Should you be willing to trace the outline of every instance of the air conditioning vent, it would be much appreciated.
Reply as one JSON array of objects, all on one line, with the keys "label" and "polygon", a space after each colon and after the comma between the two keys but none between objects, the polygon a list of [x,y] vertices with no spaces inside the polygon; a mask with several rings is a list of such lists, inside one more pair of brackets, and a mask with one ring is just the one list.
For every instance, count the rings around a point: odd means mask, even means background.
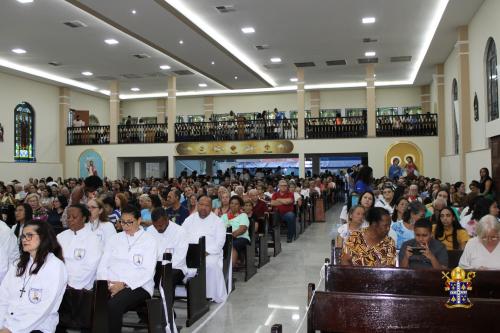
[{"label": "air conditioning vent", "polygon": [[390,60],[392,62],[410,62],[412,60],[412,56],[398,56],[396,57],[391,57]]},{"label": "air conditioning vent", "polygon": [[326,65],[329,66],[341,66],[346,65],[346,60],[342,59],[343,60],[338,60],[326,61]]},{"label": "air conditioning vent", "polygon": [[112,76],[97,76],[96,78],[100,80],[108,81],[115,80],[116,80],[116,78]]},{"label": "air conditioning vent", "polygon": [[363,43],[373,43],[378,42],[378,39],[374,38],[363,38]]},{"label": "air conditioning vent", "polygon": [[94,78],[88,77],[77,77],[79,78],[74,78],[72,79],[80,82],[90,82],[95,80]]},{"label": "air conditioning vent", "polygon": [[69,27],[74,28],[83,28],[88,26],[84,23],[80,21],[76,20],[72,21],[64,22],[63,24]]},{"label": "air conditioning vent", "polygon": [[267,69],[276,69],[283,68],[286,66],[283,64],[264,64],[263,66]]},{"label": "air conditioning vent", "polygon": [[266,50],[270,48],[269,45],[265,44],[261,45],[257,45],[254,47],[258,50]]},{"label": "air conditioning vent", "polygon": [[358,64],[369,64],[378,63],[378,58],[374,57],[376,58],[359,58],[358,60]]},{"label": "air conditioning vent", "polygon": [[172,72],[179,76],[191,75],[195,74],[194,73],[188,70],[177,70]]},{"label": "air conditioning vent", "polygon": [[63,65],[59,62],[56,61],[52,61],[48,63],[49,65],[57,67]]},{"label": "air conditioning vent", "polygon": [[144,53],[140,54],[135,54],[132,56],[138,59],[144,59],[151,58],[151,56],[147,54]]},{"label": "air conditioning vent", "polygon": [[224,5],[220,6],[217,6],[215,7],[218,12],[222,14],[225,13],[234,12],[235,10],[235,9],[233,5]]},{"label": "air conditioning vent", "polygon": [[124,77],[122,78],[131,79],[138,79],[143,78],[143,76],[138,74],[121,74],[120,76]]},{"label": "air conditioning vent", "polygon": [[301,62],[297,63],[294,63],[295,66],[300,68],[301,67],[315,67],[315,63],[313,62]]},{"label": "air conditioning vent", "polygon": [[145,76],[150,77],[154,77],[152,78],[159,77],[165,77],[169,76],[165,73],[161,72],[155,72],[153,73],[146,73]]}]

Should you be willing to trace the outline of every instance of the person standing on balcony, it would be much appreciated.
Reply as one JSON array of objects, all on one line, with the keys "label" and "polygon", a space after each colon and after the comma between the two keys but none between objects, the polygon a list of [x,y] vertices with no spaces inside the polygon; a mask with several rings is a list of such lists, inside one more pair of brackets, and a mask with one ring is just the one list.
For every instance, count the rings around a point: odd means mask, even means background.
[{"label": "person standing on balcony", "polygon": [[83,127],[85,126],[85,122],[84,121],[80,119],[80,115],[78,114],[77,114],[75,119],[73,121],[73,127]]}]

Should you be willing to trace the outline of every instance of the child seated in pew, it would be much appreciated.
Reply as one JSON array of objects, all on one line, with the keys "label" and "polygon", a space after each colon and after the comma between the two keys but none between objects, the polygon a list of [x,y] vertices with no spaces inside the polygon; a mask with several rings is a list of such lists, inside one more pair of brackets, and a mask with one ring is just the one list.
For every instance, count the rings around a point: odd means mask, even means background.
[{"label": "child seated in pew", "polygon": [[439,241],[433,238],[432,237],[432,225],[427,219],[421,218],[415,222],[413,227],[414,229],[415,238],[404,242],[399,253],[399,266],[403,268],[412,268],[416,269],[423,268],[429,268],[440,269],[447,268],[448,264],[448,254],[445,246]]}]

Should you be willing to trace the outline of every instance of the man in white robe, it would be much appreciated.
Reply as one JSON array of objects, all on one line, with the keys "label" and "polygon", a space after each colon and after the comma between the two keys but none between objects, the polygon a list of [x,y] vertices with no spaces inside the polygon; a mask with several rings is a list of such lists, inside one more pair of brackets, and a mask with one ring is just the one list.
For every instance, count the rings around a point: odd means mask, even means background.
[{"label": "man in white robe", "polygon": [[7,225],[6,223],[0,220],[0,283],[1,283],[9,268],[12,263],[18,258],[19,254],[17,239],[11,229]]},{"label": "man in white robe", "polygon": [[218,303],[224,302],[227,297],[227,291],[224,278],[223,269],[223,247],[225,243],[226,229],[224,224],[219,217],[212,212],[212,200],[206,196],[201,196],[198,201],[197,211],[188,217],[184,222],[182,226],[186,232],[189,243],[197,244],[200,237],[205,237],[206,245],[206,281],[207,297]]}]

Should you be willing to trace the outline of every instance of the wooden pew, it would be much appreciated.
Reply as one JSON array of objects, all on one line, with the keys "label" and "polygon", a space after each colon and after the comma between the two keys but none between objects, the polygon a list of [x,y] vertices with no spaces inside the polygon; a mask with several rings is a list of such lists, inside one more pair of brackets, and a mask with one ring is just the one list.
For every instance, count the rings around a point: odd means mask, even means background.
[{"label": "wooden pew", "polygon": [[247,281],[253,276],[257,273],[257,268],[255,265],[255,259],[256,255],[255,251],[256,247],[255,232],[255,223],[251,222],[248,229],[248,233],[250,238],[250,244],[245,247],[244,256],[245,254],[245,281]]},{"label": "wooden pew", "polygon": [[448,250],[448,257],[449,267],[451,267],[453,268],[458,266],[461,255],[462,257],[463,250]]},{"label": "wooden pew", "polygon": [[322,332],[372,332],[403,331],[420,332],[424,331],[437,332],[489,332],[500,331],[500,322],[495,320],[495,316],[500,310],[500,300],[494,299],[471,299],[474,305],[468,309],[460,308],[448,309],[444,305],[448,297],[398,295],[315,291],[315,285],[311,283],[308,287],[308,301],[311,305],[307,315],[307,332],[312,333],[318,330]]},{"label": "wooden pew", "polygon": [[225,243],[223,247],[223,271],[226,287],[228,290],[228,294],[230,294],[234,289],[235,288],[234,283],[231,283],[231,290],[229,290],[229,281],[231,262],[233,237],[232,236],[232,227],[228,227],[226,231],[226,239]]},{"label": "wooden pew", "polygon": [[269,229],[268,220],[269,219],[265,218],[261,220],[259,220],[259,224],[260,228],[259,229],[263,230],[263,233],[259,233],[257,236],[258,245],[259,247],[258,264],[258,268],[262,267],[270,261],[270,258],[268,253],[268,249],[269,235],[268,236]]},{"label": "wooden pew", "polygon": [[281,251],[281,241],[280,228],[280,224],[275,222],[275,220],[272,215],[274,214],[272,211],[271,213],[267,213],[265,214],[268,226],[272,226],[271,235],[271,240],[268,244],[268,248],[273,248],[273,256],[276,257]]},{"label": "wooden pew", "polygon": [[[379,268],[344,266],[339,266],[329,265],[325,277],[325,291],[330,292],[343,292],[377,294],[390,294],[424,296],[439,296],[446,297],[450,294],[444,290],[444,279],[443,281],[441,270],[427,269],[385,268]],[[476,276],[472,281],[472,290],[468,292],[469,297],[478,298],[489,298],[500,299],[500,271],[476,271]]]}]

